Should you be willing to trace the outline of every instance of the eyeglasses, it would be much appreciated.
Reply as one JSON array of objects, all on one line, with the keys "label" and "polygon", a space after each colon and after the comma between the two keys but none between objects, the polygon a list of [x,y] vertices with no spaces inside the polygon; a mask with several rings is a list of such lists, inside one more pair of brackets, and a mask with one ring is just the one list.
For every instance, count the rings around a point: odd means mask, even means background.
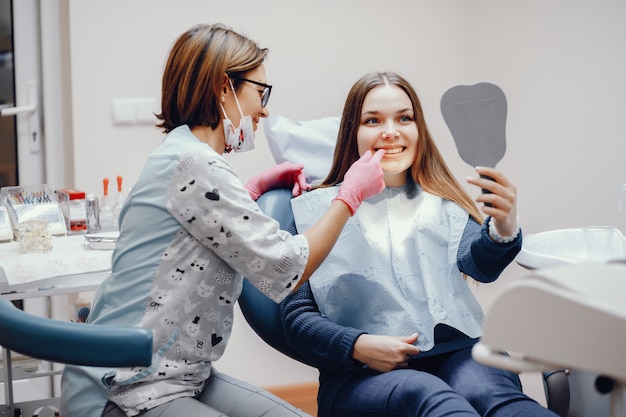
[{"label": "eyeglasses", "polygon": [[266,107],[269,100],[272,88],[272,86],[267,84],[261,83],[256,81],[241,77],[238,77],[238,79],[254,84],[260,86],[264,88],[262,92],[261,93],[261,103],[262,107]]}]

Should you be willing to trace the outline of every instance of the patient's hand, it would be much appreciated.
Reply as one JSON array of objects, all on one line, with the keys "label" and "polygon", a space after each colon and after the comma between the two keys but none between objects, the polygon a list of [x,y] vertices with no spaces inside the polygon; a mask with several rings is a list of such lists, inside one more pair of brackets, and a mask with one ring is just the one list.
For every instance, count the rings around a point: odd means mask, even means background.
[{"label": "patient's hand", "polygon": [[410,358],[419,354],[419,350],[414,344],[418,338],[417,334],[398,337],[379,335],[361,334],[356,341],[353,350],[353,358],[373,369],[380,372],[387,372],[399,368],[406,367]]},{"label": "patient's hand", "polygon": [[485,214],[492,216],[498,233],[503,236],[508,236],[514,234],[518,228],[517,219],[517,188],[503,173],[493,168],[485,167],[476,167],[477,173],[494,179],[492,180],[481,178],[474,178],[468,177],[467,182],[487,190],[489,192],[480,194],[476,200],[479,203],[489,203],[491,206],[485,206],[481,209]]}]

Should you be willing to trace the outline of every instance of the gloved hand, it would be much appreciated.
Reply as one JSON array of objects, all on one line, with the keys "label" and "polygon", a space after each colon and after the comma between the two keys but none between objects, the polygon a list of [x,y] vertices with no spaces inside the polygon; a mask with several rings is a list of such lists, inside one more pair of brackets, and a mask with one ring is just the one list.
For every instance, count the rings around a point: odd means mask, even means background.
[{"label": "gloved hand", "polygon": [[356,212],[362,201],[379,193],[386,187],[383,178],[383,173],[381,165],[381,161],[385,153],[385,150],[379,150],[374,154],[369,151],[362,155],[360,159],[353,163],[349,170],[344,174],[344,179],[339,189],[335,199],[343,201],[350,209],[352,216]]},{"label": "gloved hand", "polygon": [[263,193],[275,188],[285,188],[292,187],[292,196],[299,196],[304,191],[308,190],[312,187],[306,181],[303,171],[303,165],[299,164],[294,164],[290,162],[283,162],[250,179],[245,185],[252,199],[256,201]]}]

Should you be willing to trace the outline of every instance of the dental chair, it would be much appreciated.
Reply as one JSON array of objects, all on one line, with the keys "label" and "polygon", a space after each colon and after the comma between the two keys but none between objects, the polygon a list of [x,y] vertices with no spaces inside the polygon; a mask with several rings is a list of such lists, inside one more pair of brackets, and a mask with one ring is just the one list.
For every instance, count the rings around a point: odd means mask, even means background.
[{"label": "dental chair", "polygon": [[[279,305],[264,295],[249,281],[244,279],[242,293],[238,301],[241,310],[247,322],[252,328],[264,341],[275,349],[289,357],[307,365],[312,366],[287,343],[282,324]],[[256,202],[265,214],[277,220],[282,230],[287,230],[294,218],[291,208],[290,201],[292,197],[291,190],[287,189],[274,189],[262,195]]]},{"label": "dental chair", "polygon": [[[244,280],[242,293],[238,301],[243,315],[252,328],[264,341],[275,349],[289,357],[307,365],[315,367],[303,358],[287,343],[281,322],[280,309],[279,305],[263,295],[254,285]],[[568,417],[568,412],[570,401],[570,389],[568,381],[568,370],[558,369],[544,372],[543,377],[547,403],[548,408],[562,417]],[[290,203],[292,197],[290,189],[274,189],[262,195],[257,202],[262,211],[279,222],[281,228],[286,230],[293,221],[293,215]]]},{"label": "dental chair", "polygon": [[[551,369],[568,369],[569,388],[572,394],[568,417],[626,417],[626,310],[624,299],[626,292],[626,264],[622,259],[610,262],[588,262],[534,270],[527,276],[508,285],[489,310],[485,320],[483,336],[472,352],[477,361],[490,365],[518,372],[531,371],[547,371]],[[510,355],[501,355],[504,350]]]},{"label": "dental chair", "polygon": [[[305,121],[294,121],[282,116],[272,115],[262,121],[263,130],[272,155],[277,164],[286,161],[303,164],[306,177],[311,182],[325,178],[330,168],[340,121],[340,117],[328,117]],[[244,279],[243,292],[239,300],[240,306],[245,318],[256,333],[268,344],[284,354],[303,363],[308,364],[286,342],[281,323],[279,306],[265,297],[248,281]],[[569,378],[569,372],[566,368],[542,372],[547,407],[562,417],[567,417],[571,402]],[[292,197],[290,190],[278,189],[264,194],[257,202],[264,213],[278,220],[282,229],[287,229],[293,220],[293,215],[289,201]]]},{"label": "dental chair", "polygon": [[[149,366],[152,358],[152,334],[149,330],[135,327],[105,326],[69,322],[31,315],[15,307],[13,303],[5,299],[0,299],[0,342],[3,352],[2,374],[5,392],[4,414],[0,408],[0,416],[37,416],[44,409],[53,410],[58,417],[58,398],[17,403],[13,402],[13,372],[11,360],[11,351],[39,359],[56,363],[88,366],[115,367]],[[48,372],[40,374],[32,374],[27,377],[49,376],[55,372]]]}]

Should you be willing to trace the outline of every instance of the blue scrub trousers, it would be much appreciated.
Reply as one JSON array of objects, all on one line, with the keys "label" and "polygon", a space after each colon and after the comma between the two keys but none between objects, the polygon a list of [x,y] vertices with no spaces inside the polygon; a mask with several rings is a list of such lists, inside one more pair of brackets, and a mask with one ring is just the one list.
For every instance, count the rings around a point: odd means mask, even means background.
[{"label": "blue scrub trousers", "polygon": [[477,417],[558,417],[555,413],[545,408],[522,393],[520,380],[515,373],[482,365],[471,358],[471,347],[446,354],[415,359],[409,362],[409,367],[384,373],[379,373],[368,368],[364,368],[347,382],[342,388],[334,403],[333,417]]}]

